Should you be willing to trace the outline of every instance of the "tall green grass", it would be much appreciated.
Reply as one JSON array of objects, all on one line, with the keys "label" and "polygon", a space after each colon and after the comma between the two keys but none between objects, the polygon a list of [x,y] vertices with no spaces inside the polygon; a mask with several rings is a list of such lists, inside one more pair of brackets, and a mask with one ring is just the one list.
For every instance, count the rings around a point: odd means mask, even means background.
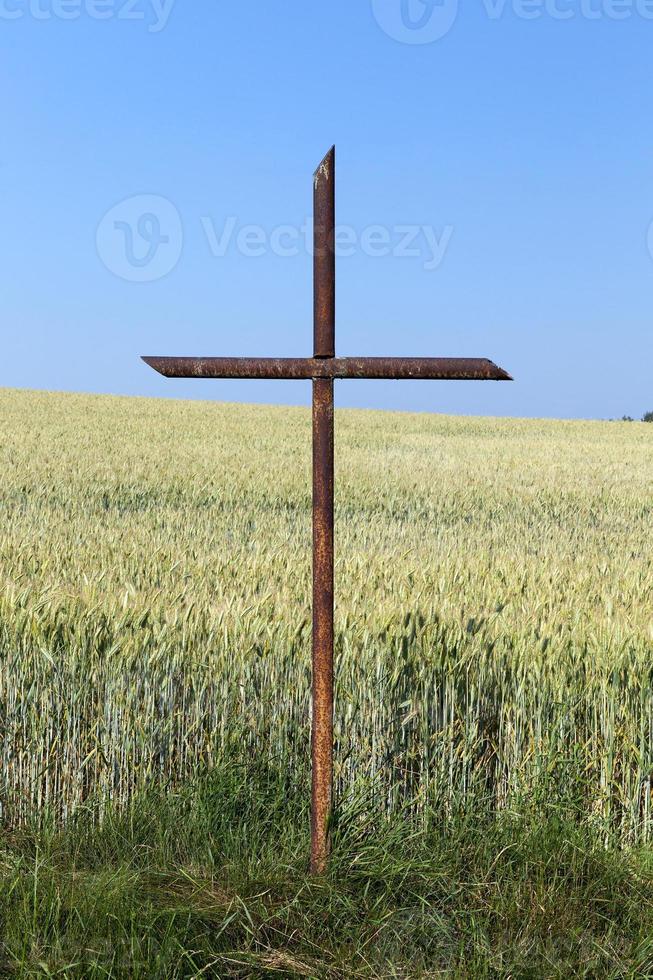
[{"label": "tall green grass", "polygon": [[[489,420],[345,411],[337,413],[337,793],[345,799],[365,787],[379,816],[406,813],[426,826],[432,814],[507,812],[533,799],[543,810],[570,795],[579,800],[599,839],[638,845],[651,837],[653,590],[653,437],[652,427],[614,423]],[[310,418],[307,410],[18,392],[0,390],[0,808],[5,829],[19,828],[46,811],[57,822],[72,820],[76,812],[124,806],[145,790],[172,790],[222,765],[266,762],[285,775],[288,792],[303,792],[308,780],[310,647]]]},{"label": "tall green grass", "polygon": [[412,817],[406,812],[383,818],[366,793],[348,794],[340,808],[329,872],[319,879],[307,876],[308,833],[306,795],[288,785],[287,774],[255,759],[246,766],[226,764],[176,790],[151,788],[127,805],[106,808],[100,825],[92,808],[82,806],[62,829],[51,818],[4,837],[0,843],[0,973],[3,977],[116,978],[246,978],[307,977],[327,980],[444,978],[637,978],[653,976],[653,864],[649,850],[631,849],[627,854],[597,839],[572,791],[554,803],[539,796],[510,811],[444,815],[438,810]]}]

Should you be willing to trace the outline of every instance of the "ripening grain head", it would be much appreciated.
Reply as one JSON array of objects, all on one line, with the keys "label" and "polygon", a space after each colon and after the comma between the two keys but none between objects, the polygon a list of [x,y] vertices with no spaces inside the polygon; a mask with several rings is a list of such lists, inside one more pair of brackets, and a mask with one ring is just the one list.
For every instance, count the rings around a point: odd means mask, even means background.
[{"label": "ripening grain head", "polygon": [[[628,840],[650,836],[653,615],[653,426],[613,423],[502,420],[344,411],[337,418],[337,773],[340,792],[364,777],[376,780],[380,807],[481,800],[501,806],[545,783],[553,794],[577,790],[595,815]],[[144,781],[180,781],[225,756],[269,755],[302,781],[307,776],[310,648],[310,414],[300,409],[0,391],[0,509],[0,764],[4,779],[0,794],[5,821],[20,821],[34,806],[51,805],[63,816],[88,797],[127,799]]]}]

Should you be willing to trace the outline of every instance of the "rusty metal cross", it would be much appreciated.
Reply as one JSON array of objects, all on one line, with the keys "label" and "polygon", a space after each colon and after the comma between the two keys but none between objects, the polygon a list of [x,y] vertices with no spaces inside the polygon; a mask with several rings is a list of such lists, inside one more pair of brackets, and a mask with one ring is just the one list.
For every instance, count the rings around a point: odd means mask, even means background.
[{"label": "rusty metal cross", "polygon": [[333,793],[333,659],[334,637],[334,379],[511,380],[510,376],[488,359],[399,357],[335,357],[335,147],[331,148],[314,175],[314,350],[312,358],[248,358],[147,356],[142,360],[167,378],[231,378],[311,380],[313,391],[313,595],[311,752],[312,770],[311,818],[311,871],[319,874],[325,869],[329,850],[329,827]]}]

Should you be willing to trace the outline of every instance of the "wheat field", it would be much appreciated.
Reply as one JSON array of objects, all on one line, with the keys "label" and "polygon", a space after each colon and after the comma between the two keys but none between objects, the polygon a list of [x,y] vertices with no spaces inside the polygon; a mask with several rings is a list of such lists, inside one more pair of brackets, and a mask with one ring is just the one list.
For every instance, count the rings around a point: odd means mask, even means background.
[{"label": "wheat field", "polygon": [[[579,793],[598,828],[629,844],[651,838],[653,753],[653,426],[626,423],[483,419],[344,410],[336,412],[336,777],[340,799],[364,784],[372,788],[378,809],[474,806],[508,808],[517,800]],[[63,821],[80,805],[128,802],[144,785],[177,785],[228,758],[269,760],[301,784],[308,779],[310,648],[310,412],[305,409],[0,390],[0,805],[4,825],[16,826],[44,809]]]}]

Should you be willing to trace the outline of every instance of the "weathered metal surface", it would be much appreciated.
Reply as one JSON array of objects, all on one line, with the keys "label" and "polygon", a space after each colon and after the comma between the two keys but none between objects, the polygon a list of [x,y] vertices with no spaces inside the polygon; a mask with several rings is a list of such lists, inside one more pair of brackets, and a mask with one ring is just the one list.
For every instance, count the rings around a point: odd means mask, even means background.
[{"label": "weathered metal surface", "polygon": [[313,382],[313,622],[312,645],[312,717],[311,740],[312,771],[311,842],[311,871],[317,875],[325,870],[329,848],[329,828],[332,806],[333,784],[333,664],[334,634],[334,412],[332,379],[318,379]]},{"label": "weathered metal surface", "polygon": [[[322,874],[326,868],[329,850],[329,827],[333,802],[333,764],[334,584],[334,388],[332,378],[312,373],[313,383],[313,577],[312,683],[311,759],[312,767],[311,810],[311,849],[310,866],[312,874]],[[319,364],[332,363],[335,353],[335,147],[332,147],[314,173],[314,345],[313,372]]]},{"label": "weathered metal surface", "polygon": [[487,359],[459,358],[335,357],[335,148],[331,148],[314,175],[314,358],[143,357],[144,362],[168,378],[231,378],[313,380],[313,612],[311,753],[312,757],[311,844],[311,871],[318,874],[325,870],[329,852],[329,825],[333,802],[333,748],[334,546],[334,426],[333,379],[512,380],[509,374]]},{"label": "weathered metal surface", "polygon": [[280,358],[166,357],[148,356],[142,359],[162,375],[171,378],[245,378],[289,380],[307,380],[315,378],[356,379],[437,380],[485,380],[506,381],[513,380],[508,373],[488,359],[466,358],[386,357]]},{"label": "weathered metal surface", "polygon": [[319,358],[335,357],[335,147],[332,147],[314,173],[314,357]]}]

